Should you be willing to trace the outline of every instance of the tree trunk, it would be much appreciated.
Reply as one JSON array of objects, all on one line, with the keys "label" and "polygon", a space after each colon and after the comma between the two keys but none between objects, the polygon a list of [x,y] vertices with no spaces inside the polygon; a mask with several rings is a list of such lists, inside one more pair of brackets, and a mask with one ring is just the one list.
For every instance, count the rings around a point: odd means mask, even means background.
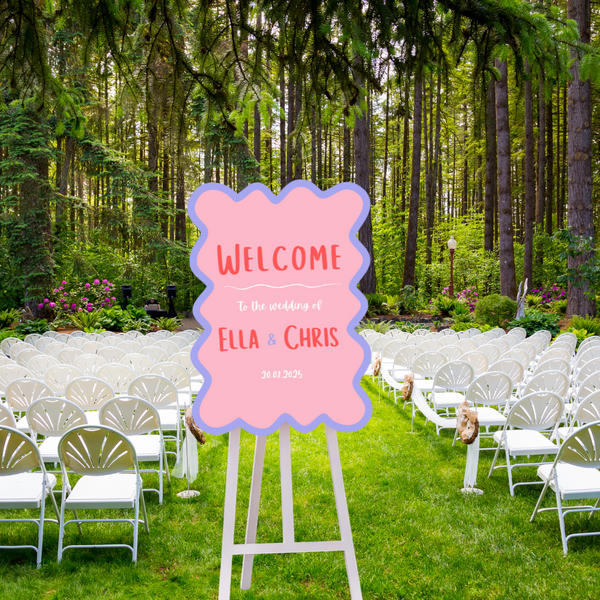
[{"label": "tree trunk", "polygon": [[285,96],[285,70],[283,66],[283,61],[280,64],[280,109],[281,113],[280,122],[280,141],[279,145],[280,149],[280,184],[282,191],[287,182],[286,175],[286,141]]},{"label": "tree trunk", "polygon": [[[317,136],[316,117],[316,113],[315,104],[313,103],[311,110],[311,179],[312,183],[316,185],[317,181]],[[316,104],[316,97],[315,102]]]},{"label": "tree trunk", "polygon": [[516,299],[516,284],[513,237],[513,230],[511,196],[511,155],[507,74],[507,64],[496,59],[496,68],[501,72],[501,79],[496,84],[497,161],[498,179],[498,219],[500,258],[500,275],[501,295]]},{"label": "tree trunk", "polygon": [[60,196],[57,200],[56,215],[56,235],[59,236],[62,232],[65,201],[65,196],[67,196],[70,167],[74,154],[75,145],[73,137],[67,136],[65,139],[65,154],[60,175],[60,186],[58,191]]},{"label": "tree trunk", "polygon": [[540,74],[538,104],[539,108],[538,115],[538,163],[537,194],[536,222],[540,227],[540,232],[543,228],[545,209],[545,127],[546,123],[545,112],[545,90],[543,74]]},{"label": "tree trunk", "polygon": [[[575,60],[570,69],[572,78],[568,88],[568,158],[568,210],[569,226],[574,234],[589,238],[593,244],[594,232],[593,210],[592,151],[592,122],[591,81],[581,81],[579,74],[579,61]],[[591,5],[589,0],[568,0],[568,17],[577,23],[581,43],[590,44]],[[587,287],[577,287],[569,285],[567,299],[567,316],[578,315],[596,315],[596,304],[594,299],[586,295]],[[568,266],[575,269],[593,256],[593,250],[583,256],[568,259]],[[571,58],[577,58],[577,50],[571,49]]]},{"label": "tree trunk", "polygon": [[296,72],[295,95],[295,114],[294,133],[296,140],[295,140],[294,163],[294,180],[302,179],[302,139],[300,133],[302,126],[301,120],[302,108],[302,80],[300,70],[298,67]]},{"label": "tree trunk", "polygon": [[493,251],[494,247],[494,200],[496,192],[497,178],[496,126],[496,115],[495,108],[496,100],[494,79],[488,83],[486,98],[486,174],[485,199],[484,251]]},{"label": "tree trunk", "polygon": [[547,235],[551,236],[553,229],[552,217],[554,200],[554,182],[553,165],[554,161],[553,132],[552,95],[553,94],[549,93],[549,99],[546,106],[546,130],[547,134],[546,151],[546,201],[545,205],[546,213],[546,221],[545,230]]},{"label": "tree trunk", "polygon": [[414,286],[415,278],[415,266],[417,246],[417,236],[419,209],[420,175],[421,167],[421,139],[422,117],[422,78],[421,74],[417,74],[414,79],[414,105],[412,158],[411,189],[406,245],[403,279],[403,286]]},{"label": "tree trunk", "polygon": [[386,199],[386,193],[388,161],[389,128],[389,98],[390,92],[389,69],[389,62],[388,65],[388,73],[386,89],[385,119],[385,130],[384,153],[383,178],[382,181],[382,198]]},{"label": "tree trunk", "polygon": [[402,222],[405,220],[406,202],[406,191],[408,175],[408,163],[409,141],[409,114],[410,110],[409,105],[409,79],[406,75],[404,101],[405,99],[405,110],[403,128],[403,149],[402,164],[401,187],[401,200]]},{"label": "tree trunk", "polygon": [[351,134],[350,129],[347,125],[347,119],[344,117],[343,132],[344,145],[343,150],[343,182],[351,182]]},{"label": "tree trunk", "polygon": [[[532,83],[530,78],[525,81],[525,209],[524,254],[524,279],[528,280],[529,289],[533,289],[533,243],[534,229],[535,199],[535,168],[534,145],[533,110]],[[526,66],[527,73],[530,77],[531,71],[528,63]]]},{"label": "tree trunk", "polygon": [[[369,166],[367,117],[364,111],[359,118],[355,118],[354,136],[354,153],[356,177],[356,184],[360,186],[368,193],[369,183]],[[367,216],[359,231],[359,240],[368,252],[370,259],[369,265],[359,284],[360,291],[364,294],[376,292],[376,276],[375,271],[371,213],[370,208]],[[364,86],[363,75],[356,69],[354,73],[356,84],[361,90]],[[361,59],[355,56],[355,60],[361,67]],[[361,91],[359,105],[362,105],[363,96]]]}]

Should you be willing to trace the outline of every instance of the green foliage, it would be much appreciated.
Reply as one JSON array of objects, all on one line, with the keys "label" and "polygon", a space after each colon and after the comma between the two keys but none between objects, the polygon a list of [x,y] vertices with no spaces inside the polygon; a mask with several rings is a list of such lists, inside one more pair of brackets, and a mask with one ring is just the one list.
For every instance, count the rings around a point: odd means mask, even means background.
[{"label": "green foliage", "polygon": [[430,330],[430,328],[423,324],[415,324],[408,322],[398,322],[394,324],[393,328],[409,333],[412,333],[417,330],[423,329]]},{"label": "green foliage", "polygon": [[558,300],[550,304],[550,309],[554,312],[558,313],[564,316],[566,315],[567,305],[567,300]]},{"label": "green foliage", "polygon": [[389,309],[387,305],[387,297],[383,294],[376,293],[374,294],[366,294],[366,298],[368,302],[367,316],[374,316],[386,314],[389,314]]},{"label": "green foliage", "polygon": [[595,334],[584,329],[577,329],[573,327],[570,327],[566,330],[576,335],[577,341],[576,348],[579,348],[581,342],[587,338],[591,337]]},{"label": "green foliage", "polygon": [[468,306],[460,303],[457,303],[454,310],[450,311],[450,314],[453,319],[455,323],[468,323],[473,322],[473,316]]},{"label": "green foliage", "polygon": [[125,324],[122,331],[138,331],[144,334],[148,333],[150,331],[155,329],[152,323],[146,320],[138,319],[132,319]]},{"label": "green foliage", "polygon": [[160,330],[174,331],[181,325],[181,321],[177,318],[160,317],[154,321],[156,322]]},{"label": "green foliage", "polygon": [[515,301],[499,294],[493,294],[479,300],[475,309],[476,320],[480,323],[498,327],[503,327],[513,318],[516,313],[517,305]]},{"label": "green foliage", "polygon": [[40,319],[36,320],[26,321],[18,324],[14,327],[14,331],[23,337],[29,334],[35,333],[39,334],[43,334],[51,329],[46,319]]},{"label": "green foliage", "polygon": [[434,305],[439,312],[443,316],[449,316],[451,311],[457,306],[458,303],[455,299],[439,294],[434,301]]},{"label": "green foliage", "polygon": [[404,286],[400,291],[400,295],[396,306],[397,314],[415,314],[421,306],[422,301],[421,294],[412,286]]},{"label": "green foliage", "polygon": [[14,323],[19,320],[21,316],[21,312],[17,309],[8,309],[0,312],[0,329],[10,327]]},{"label": "green foliage", "polygon": [[539,296],[532,294],[528,294],[526,297],[526,303],[528,308],[539,308],[542,304],[542,298]]},{"label": "green foliage", "polygon": [[458,332],[467,330],[472,329],[479,329],[482,333],[491,330],[495,328],[495,327],[488,325],[484,324],[480,324],[465,322],[454,323],[452,326],[451,324],[451,329]]},{"label": "green foliage", "polygon": [[577,316],[573,316],[571,321],[570,326],[578,330],[585,330],[589,332],[593,335],[600,336],[600,318],[583,317]]},{"label": "green foliage", "polygon": [[367,320],[363,320],[356,326],[355,330],[358,332],[368,329],[384,334],[391,330],[393,327],[393,323],[388,321],[384,321],[374,322]]},{"label": "green foliage", "polygon": [[14,337],[20,339],[24,339],[24,338],[26,334],[21,334],[12,329],[3,329],[5,330],[0,330],[0,342],[7,338]]},{"label": "green foliage", "polygon": [[575,258],[582,259],[582,264],[575,267],[567,266],[565,271],[562,275],[558,277],[558,281],[563,284],[569,283],[576,287],[585,287],[584,293],[590,297],[595,297],[600,291],[600,259],[595,252],[593,238],[589,238],[577,235],[570,229],[563,229],[556,232],[554,238],[567,246],[561,254],[561,258],[565,261],[569,258]]},{"label": "green foliage", "polygon": [[560,331],[558,324],[561,316],[555,313],[538,311],[536,310],[526,310],[524,317],[512,320],[509,324],[509,328],[520,327],[524,328],[528,336],[533,335],[536,331],[545,330],[549,331],[554,338]]},{"label": "green foliage", "polygon": [[101,316],[101,311],[94,311],[90,312],[82,310],[79,312],[69,316],[70,321],[72,322],[74,326],[81,330],[85,330],[87,328],[94,328],[100,324]]}]

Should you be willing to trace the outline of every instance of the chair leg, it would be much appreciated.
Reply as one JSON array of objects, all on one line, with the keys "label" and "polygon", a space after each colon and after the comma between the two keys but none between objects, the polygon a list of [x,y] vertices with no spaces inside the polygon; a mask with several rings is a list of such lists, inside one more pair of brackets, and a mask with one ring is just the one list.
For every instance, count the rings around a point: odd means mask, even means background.
[{"label": "chair leg", "polygon": [[[77,520],[77,523],[76,523],[78,530],[78,532],[81,536],[82,532],[81,523]],[[75,519],[78,519],[77,511],[74,509],[73,508],[73,512]]]},{"label": "chair leg", "polygon": [[566,539],[564,516],[562,508],[562,504],[560,496],[560,491],[557,485],[556,496],[560,528],[562,545],[564,554],[567,555],[568,551],[568,543]]},{"label": "chair leg", "polygon": [[149,527],[146,509],[145,502],[144,494],[143,493],[143,489],[140,489],[140,498],[142,509],[144,524],[145,531],[148,535],[149,533]]},{"label": "chair leg", "polygon": [[164,444],[163,444],[164,464],[167,478],[167,482],[170,483],[171,481],[170,473],[169,468],[166,451]]},{"label": "chair leg", "polygon": [[65,502],[66,498],[65,489],[65,484],[63,481],[63,491],[62,496],[61,509],[59,521],[59,534],[58,547],[57,562],[60,563],[62,559],[63,549],[63,542],[65,522]]},{"label": "chair leg", "polygon": [[490,470],[488,474],[488,478],[490,478],[495,468],[496,463],[498,458],[501,446],[500,442],[497,447]]},{"label": "chair leg", "polygon": [[454,447],[456,443],[458,436],[458,429],[456,428],[454,433],[452,446]]},{"label": "chair leg", "polygon": [[508,475],[509,484],[510,492],[511,496],[514,496],[514,488],[512,476],[512,472],[510,460],[510,455],[508,450],[508,446],[509,445],[505,444],[505,449],[506,463]]},{"label": "chair leg", "polygon": [[595,511],[598,507],[600,503],[600,497],[595,504],[592,511],[591,510],[590,514],[588,518],[590,518],[591,519]]},{"label": "chair leg", "polygon": [[540,508],[542,502],[549,486],[550,477],[548,479],[544,485],[543,489],[537,502],[533,513],[530,519],[530,523],[534,521]]},{"label": "chair leg", "polygon": [[[44,489],[41,500],[40,513],[40,519],[38,527],[38,545],[36,567],[39,569],[41,566],[42,553],[43,537],[44,524],[45,504],[47,492],[46,484],[44,479],[43,487],[44,485]],[[49,493],[53,496],[52,492]]]},{"label": "chair leg", "polygon": [[132,560],[135,564],[137,561],[137,552],[138,536],[139,516],[139,512],[140,496],[143,494],[141,481],[138,480],[137,488],[138,487],[137,493],[138,492],[137,498],[134,504],[134,511],[133,534],[132,556]]}]

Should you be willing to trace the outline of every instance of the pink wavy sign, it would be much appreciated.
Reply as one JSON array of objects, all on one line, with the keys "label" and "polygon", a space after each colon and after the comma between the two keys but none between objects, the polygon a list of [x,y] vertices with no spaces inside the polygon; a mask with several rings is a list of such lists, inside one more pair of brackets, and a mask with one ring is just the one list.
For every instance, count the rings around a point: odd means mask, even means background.
[{"label": "pink wavy sign", "polygon": [[191,269],[207,286],[194,307],[194,315],[206,330],[192,350],[192,360],[206,380],[192,407],[195,419],[208,433],[221,434],[238,427],[262,436],[275,431],[286,421],[299,431],[308,432],[324,422],[340,431],[354,431],[365,425],[371,416],[371,405],[359,382],[369,362],[370,348],[353,329],[366,310],[366,300],[356,287],[368,264],[369,256],[357,238],[357,232],[369,211],[369,199],[361,187],[343,183],[323,193],[310,182],[296,181],[275,197],[263,184],[253,184],[239,194],[220,184],[206,184],[195,190],[187,210],[202,233],[191,255]]}]

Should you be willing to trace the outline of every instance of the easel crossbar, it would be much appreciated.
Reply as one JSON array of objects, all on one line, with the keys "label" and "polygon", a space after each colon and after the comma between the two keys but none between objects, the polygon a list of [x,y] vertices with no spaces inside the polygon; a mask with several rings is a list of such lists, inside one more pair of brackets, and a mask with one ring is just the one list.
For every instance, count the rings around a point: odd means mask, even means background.
[{"label": "easel crossbar", "polygon": [[341,541],[318,541],[314,542],[295,542],[246,544],[234,544],[232,554],[237,555],[253,555],[283,553],[323,552],[338,551],[343,551],[348,550],[348,545]]}]

